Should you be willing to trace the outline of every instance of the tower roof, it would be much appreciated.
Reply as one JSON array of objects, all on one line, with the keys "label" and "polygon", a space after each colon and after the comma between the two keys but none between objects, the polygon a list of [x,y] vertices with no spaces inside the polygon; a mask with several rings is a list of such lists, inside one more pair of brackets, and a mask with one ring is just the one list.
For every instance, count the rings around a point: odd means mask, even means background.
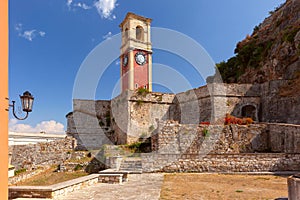
[{"label": "tower roof", "polygon": [[125,22],[129,19],[137,19],[142,21],[146,21],[145,22],[150,24],[152,20],[151,18],[147,18],[133,13],[132,12],[128,12],[126,16],[119,26],[121,28],[122,28]]}]

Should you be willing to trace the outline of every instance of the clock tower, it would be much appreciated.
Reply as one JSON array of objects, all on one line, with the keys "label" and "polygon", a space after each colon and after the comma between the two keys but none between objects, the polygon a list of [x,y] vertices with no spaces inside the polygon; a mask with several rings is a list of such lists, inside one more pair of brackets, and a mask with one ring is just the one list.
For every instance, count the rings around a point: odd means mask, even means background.
[{"label": "clock tower", "polygon": [[122,40],[120,60],[121,82],[121,88],[122,92],[128,90],[134,90],[140,88],[145,88],[152,92],[152,47],[150,37],[150,29],[151,19],[140,16],[133,13],[128,13],[122,23],[119,25],[121,29],[122,35]]}]

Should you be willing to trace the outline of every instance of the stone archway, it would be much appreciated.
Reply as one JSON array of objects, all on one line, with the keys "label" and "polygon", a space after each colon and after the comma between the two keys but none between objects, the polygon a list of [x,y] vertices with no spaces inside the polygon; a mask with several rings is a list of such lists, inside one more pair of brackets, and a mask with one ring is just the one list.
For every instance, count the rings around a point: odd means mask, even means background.
[{"label": "stone archway", "polygon": [[243,117],[247,117],[251,118],[255,121],[258,121],[258,116],[257,107],[253,105],[248,105],[250,104],[242,106],[241,111],[241,116]]}]

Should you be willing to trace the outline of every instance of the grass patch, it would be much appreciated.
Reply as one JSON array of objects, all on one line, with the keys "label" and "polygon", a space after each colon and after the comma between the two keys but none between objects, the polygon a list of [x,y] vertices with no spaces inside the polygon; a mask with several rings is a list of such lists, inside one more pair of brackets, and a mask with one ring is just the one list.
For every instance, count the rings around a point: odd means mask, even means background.
[{"label": "grass patch", "polygon": [[72,162],[82,164],[88,162],[89,162],[93,159],[92,158],[87,156],[79,159],[73,158],[67,160],[67,162],[71,163]]},{"label": "grass patch", "polygon": [[58,183],[59,183],[77,178],[88,175],[88,173],[79,171],[77,172],[54,172],[55,170],[55,168],[53,167],[43,172],[28,179],[16,184],[16,185],[21,186],[43,186],[52,185]]}]

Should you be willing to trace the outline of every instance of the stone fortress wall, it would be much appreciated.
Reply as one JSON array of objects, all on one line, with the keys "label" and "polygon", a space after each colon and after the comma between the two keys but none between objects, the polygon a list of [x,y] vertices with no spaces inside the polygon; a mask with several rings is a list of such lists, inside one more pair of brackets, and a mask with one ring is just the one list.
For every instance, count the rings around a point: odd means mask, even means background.
[{"label": "stone fortress wall", "polygon": [[[11,163],[18,168],[35,168],[35,166],[56,164],[69,156],[66,152],[71,151],[76,144],[78,149],[90,148],[99,149],[105,144],[123,144],[132,141],[138,137],[147,137],[151,135],[153,152],[156,152],[155,159],[147,154],[143,154],[143,168],[147,171],[202,171],[247,171],[286,170],[299,170],[300,138],[300,125],[272,123],[260,123],[247,126],[233,125],[223,127],[183,123],[179,108],[185,103],[185,107],[191,115],[195,112],[193,107],[188,107],[191,101],[197,102],[201,108],[199,121],[210,121],[210,112],[211,98],[207,93],[209,89],[205,86],[192,91],[196,93],[196,101],[191,97],[195,97],[190,90],[184,94],[192,96],[179,104],[178,100],[183,93],[176,94],[149,93],[145,95],[138,95],[132,91],[128,91],[110,101],[74,100],[74,112],[67,115],[68,121],[68,133],[76,139],[77,145],[73,139],[68,138],[48,143],[40,143],[33,145],[20,145],[10,149],[13,155]],[[278,92],[283,81],[276,81],[259,85],[226,85],[226,109],[235,116],[240,116],[244,105],[251,105],[257,108],[257,114],[259,121],[299,123],[299,113],[294,111],[299,110],[299,97],[279,97]],[[204,152],[200,147],[207,138],[215,140],[214,146],[202,160],[197,157]],[[209,136],[205,136],[204,129],[208,129]],[[178,158],[175,162],[173,156]],[[215,135],[216,131],[220,134]]]},{"label": "stone fortress wall", "polygon": [[143,171],[148,172],[239,172],[277,171],[296,171],[300,169],[300,165],[299,161],[300,155],[300,125],[263,123],[247,125],[225,125],[227,126],[213,125],[209,126],[205,125],[180,124],[176,121],[160,121],[158,131],[152,138],[152,153],[142,154]]},{"label": "stone fortress wall", "polygon": [[175,94],[152,93],[142,94],[140,95],[131,91],[127,91],[127,92],[112,100],[112,110],[113,124],[115,128],[115,134],[120,135],[119,130],[126,139],[122,141],[129,143],[135,142],[139,138],[145,138],[150,137],[152,132],[157,128],[157,120],[166,120],[174,118],[174,110],[173,112],[174,105],[173,101],[174,101]]},{"label": "stone fortress wall", "polygon": [[266,122],[279,123],[300,124],[300,96],[297,92],[289,95],[284,95],[284,88],[289,84],[289,80],[277,80],[275,81],[271,81],[260,85],[261,103],[261,108],[259,111],[261,117],[260,121]]},{"label": "stone fortress wall", "polygon": [[230,173],[243,172],[271,172],[294,171],[299,171],[300,166],[299,165],[300,154],[288,153],[290,154],[282,153],[242,153],[237,154],[208,154],[201,157],[197,155],[193,154],[186,154],[179,156],[176,154],[156,154],[152,155],[142,154],[143,172],[193,172],[197,173],[206,172]]},{"label": "stone fortress wall", "polygon": [[[110,101],[98,100],[100,101],[86,100],[73,100],[73,112],[67,114],[67,134],[71,135],[77,142],[76,149],[80,150],[93,149],[100,149],[103,144],[113,144],[106,135],[110,136],[113,132],[111,128],[110,105]],[[88,146],[85,145],[88,144]]]},{"label": "stone fortress wall", "polygon": [[11,164],[18,169],[24,168],[29,171],[38,167],[44,166],[44,167],[62,163],[64,161],[71,156],[71,151],[74,149],[75,141],[72,137],[66,137],[66,138],[54,141],[48,142],[43,142],[35,144],[19,145],[14,145],[9,147],[9,151],[12,155],[11,160]]},{"label": "stone fortress wall", "polygon": [[[294,170],[299,170],[300,146],[300,126],[294,124],[300,124],[300,113],[295,111],[300,109],[300,96],[281,96],[281,87],[287,83],[284,79],[261,84],[225,84],[221,86],[212,84],[177,94],[153,93],[139,93],[132,91],[127,91],[110,101],[74,100],[74,112],[68,115],[68,134],[77,138],[78,146],[90,149],[101,149],[103,144],[124,144],[134,142],[141,138],[151,137],[152,153],[141,154],[143,171],[148,172],[162,171],[169,172],[242,172]],[[223,118],[225,113],[229,113],[237,117],[251,117],[258,123],[247,126],[234,125],[226,126],[215,125],[209,126],[199,125],[199,122],[212,121]]]},{"label": "stone fortress wall", "polygon": [[[152,135],[152,151],[162,154],[201,154],[205,153],[214,154],[254,153],[260,153],[264,152],[273,153],[300,153],[300,125],[280,124],[265,123],[245,125],[237,125],[233,124],[224,126],[222,125],[210,125],[212,126],[202,125],[180,124],[176,121],[160,121],[158,130],[158,134]],[[209,149],[206,153],[202,148]]]},{"label": "stone fortress wall", "polygon": [[258,122],[266,122],[283,123],[300,124],[300,112],[295,112],[300,109],[300,96],[280,96],[280,88],[287,83],[284,79],[260,84],[225,84],[220,87],[216,84],[209,84],[205,86],[177,94],[153,93],[138,94],[132,91],[127,91],[110,101],[74,100],[73,105],[74,111],[67,115],[68,123],[67,133],[77,139],[78,143],[78,149],[100,149],[103,144],[122,144],[135,142],[137,139],[149,137],[158,128],[158,122],[162,120],[173,120],[177,121],[181,124],[197,124],[204,121],[212,121],[219,117],[223,117],[225,113],[229,113],[237,117],[247,116],[252,118]]},{"label": "stone fortress wall", "polygon": [[138,95],[131,91],[127,91],[110,101],[77,100],[73,100],[73,112],[67,115],[67,124],[68,122],[67,134],[77,139],[77,149],[100,149],[103,144],[124,144],[137,141],[138,138],[145,138],[150,136],[153,131],[157,128],[157,119],[162,120],[173,119],[173,112],[171,111],[174,107],[174,94],[153,93],[149,93],[146,95]]}]

